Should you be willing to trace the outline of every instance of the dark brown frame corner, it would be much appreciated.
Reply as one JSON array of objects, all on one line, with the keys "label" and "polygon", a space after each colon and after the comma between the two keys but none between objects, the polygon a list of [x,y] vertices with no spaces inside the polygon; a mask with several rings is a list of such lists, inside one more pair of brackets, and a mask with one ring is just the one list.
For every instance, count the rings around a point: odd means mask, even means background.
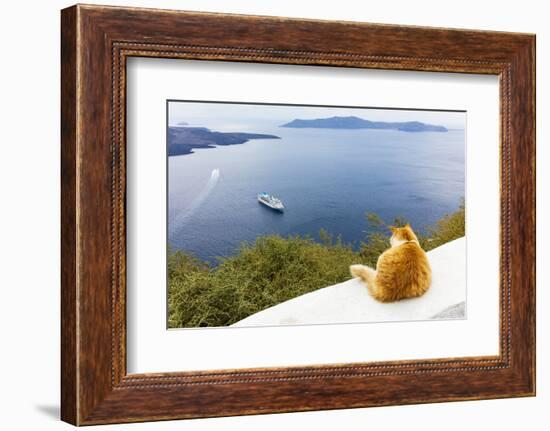
[{"label": "dark brown frame corner", "polygon": [[[78,5],[62,11],[61,44],[62,52],[61,137],[62,240],[61,419],[76,425],[296,411],[510,397],[535,395],[535,35],[263,17]],[[415,361],[342,364],[336,365],[130,375],[126,374],[125,327],[125,91],[126,59],[131,56],[389,69],[491,74],[500,76],[501,217],[500,270],[500,352],[498,356],[449,358]]]}]

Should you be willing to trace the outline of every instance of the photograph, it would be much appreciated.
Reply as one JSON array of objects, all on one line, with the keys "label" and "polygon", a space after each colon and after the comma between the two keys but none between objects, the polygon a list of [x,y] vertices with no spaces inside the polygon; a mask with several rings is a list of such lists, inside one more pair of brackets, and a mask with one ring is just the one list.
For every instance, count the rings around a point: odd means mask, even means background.
[{"label": "photograph", "polygon": [[183,100],[167,100],[167,328],[241,327],[419,321],[467,318],[465,190],[466,112],[459,110],[432,110],[423,108],[332,106]]}]

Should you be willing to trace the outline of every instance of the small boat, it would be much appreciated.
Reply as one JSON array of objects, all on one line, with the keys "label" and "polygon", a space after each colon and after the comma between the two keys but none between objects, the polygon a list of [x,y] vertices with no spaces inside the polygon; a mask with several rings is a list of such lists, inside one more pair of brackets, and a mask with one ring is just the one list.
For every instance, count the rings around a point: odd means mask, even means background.
[{"label": "small boat", "polygon": [[264,192],[257,194],[257,196],[258,202],[276,211],[283,212],[285,208],[281,200]]}]

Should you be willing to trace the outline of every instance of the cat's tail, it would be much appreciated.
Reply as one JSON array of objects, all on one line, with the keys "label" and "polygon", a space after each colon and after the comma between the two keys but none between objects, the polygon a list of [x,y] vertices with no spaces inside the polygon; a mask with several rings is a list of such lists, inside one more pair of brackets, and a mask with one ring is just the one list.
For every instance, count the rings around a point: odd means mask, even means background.
[{"label": "cat's tail", "polygon": [[376,270],[364,265],[359,264],[355,264],[350,266],[350,272],[352,276],[360,278],[366,285],[370,295],[376,299],[380,300],[376,283]]}]

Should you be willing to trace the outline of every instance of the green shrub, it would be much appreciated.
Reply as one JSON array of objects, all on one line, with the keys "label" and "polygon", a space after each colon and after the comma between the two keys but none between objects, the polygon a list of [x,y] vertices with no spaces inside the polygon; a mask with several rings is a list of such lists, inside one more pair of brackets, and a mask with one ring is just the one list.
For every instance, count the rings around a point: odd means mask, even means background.
[{"label": "green shrub", "polygon": [[169,274],[169,327],[192,327],[229,325],[266,308],[320,288],[341,282],[349,278],[349,265],[363,262],[349,245],[344,245],[339,239],[335,240],[325,232],[323,245],[311,239],[294,236],[284,238],[276,235],[260,237],[252,244],[243,243],[235,256],[223,259],[216,268],[211,268],[181,251],[169,254],[168,262]]},{"label": "green shrub", "polygon": [[465,205],[464,200],[462,200],[457,211],[451,214],[447,214],[438,221],[436,222],[435,226],[427,228],[428,234],[426,240],[427,244],[425,248],[426,250],[430,250],[458,238],[465,236]]},{"label": "green shrub", "polygon": [[[423,249],[427,251],[431,250],[455,239],[465,236],[465,207],[464,200],[462,200],[457,211],[451,214],[446,214],[432,226],[426,227],[426,234],[422,234],[417,229],[415,232]],[[365,239],[361,241],[359,255],[366,261],[368,265],[375,267],[379,255],[389,247],[390,225],[385,223],[377,214],[367,212],[366,217],[370,229]],[[396,217],[391,225],[400,227],[405,225],[408,221],[403,217]]]}]

